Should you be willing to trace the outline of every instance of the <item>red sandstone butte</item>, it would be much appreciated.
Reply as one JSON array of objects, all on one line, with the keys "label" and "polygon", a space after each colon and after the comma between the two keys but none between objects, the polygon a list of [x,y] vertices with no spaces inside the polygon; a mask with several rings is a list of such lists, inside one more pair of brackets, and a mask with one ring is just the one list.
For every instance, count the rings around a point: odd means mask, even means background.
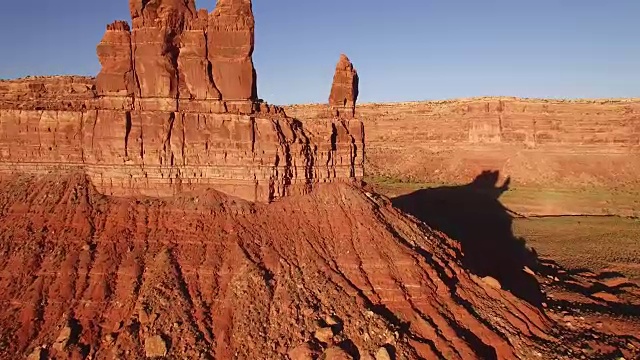
[{"label": "red sandstone butte", "polygon": [[357,72],[349,59],[346,55],[342,54],[336,68],[331,91],[329,99],[329,103],[334,116],[349,118],[355,117],[355,108],[358,95],[359,78]]},{"label": "red sandstone butte", "polygon": [[194,0],[131,0],[130,5],[132,27],[122,20],[109,24],[96,52],[103,67],[96,79],[76,77],[47,77],[0,81],[0,176],[21,173],[37,174],[65,171],[84,172],[101,192],[111,195],[135,195],[166,196],[185,191],[212,187],[238,197],[254,201],[269,201],[287,195],[309,192],[318,183],[355,180],[363,176],[364,152],[363,126],[361,122],[332,119],[319,126],[307,127],[286,115],[282,109],[258,100],[252,57],[254,45],[254,20],[251,1],[219,1],[211,15],[205,10],[196,11]]}]

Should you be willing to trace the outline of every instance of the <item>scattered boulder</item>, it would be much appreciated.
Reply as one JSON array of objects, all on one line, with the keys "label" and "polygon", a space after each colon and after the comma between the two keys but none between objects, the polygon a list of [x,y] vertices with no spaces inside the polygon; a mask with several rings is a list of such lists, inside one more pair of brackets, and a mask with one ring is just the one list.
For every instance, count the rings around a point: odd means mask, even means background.
[{"label": "scattered boulder", "polygon": [[616,278],[605,279],[607,280],[600,281],[597,283],[601,284],[606,287],[614,289],[617,288],[624,286],[629,285],[633,286],[633,283],[630,282],[628,278],[624,277],[614,277]]},{"label": "scattered boulder", "polygon": [[342,324],[342,320],[338,317],[335,315],[330,315],[325,318],[325,322],[327,325],[332,327],[337,326]]},{"label": "scattered boulder", "polygon": [[331,343],[334,336],[334,333],[331,327],[325,327],[319,329],[315,331],[314,336],[317,340],[323,343],[327,344]]},{"label": "scattered boulder", "polygon": [[527,266],[526,265],[523,269],[524,272],[532,276],[536,276],[535,272],[532,270]]},{"label": "scattered boulder", "polygon": [[375,356],[375,360],[393,360],[393,359],[386,347],[381,347],[378,351]]},{"label": "scattered boulder", "polygon": [[168,348],[166,343],[162,337],[158,335],[150,337],[145,339],[145,345],[144,343],[145,353],[147,358],[154,358],[163,357],[167,355]]},{"label": "scattered boulder", "polygon": [[492,277],[488,276],[482,279],[483,282],[491,287],[499,290],[502,289],[502,286],[500,282],[496,279]]},{"label": "scattered boulder", "polygon": [[139,319],[141,324],[144,325],[153,325],[158,318],[159,318],[159,314],[155,312],[153,312],[150,314],[146,312],[148,311],[142,310],[139,313]]},{"label": "scattered boulder", "polygon": [[53,348],[58,351],[63,351],[67,346],[71,337],[72,331],[71,327],[67,326],[65,326],[54,343]]},{"label": "scattered boulder", "polygon": [[320,359],[329,360],[351,360],[354,358],[350,355],[345,351],[339,347],[329,347],[323,354]]},{"label": "scattered boulder", "polygon": [[593,293],[592,297],[606,302],[617,303],[623,302],[618,297],[610,293],[604,292],[599,292],[594,294]]},{"label": "scattered boulder", "polygon": [[103,340],[103,343],[107,345],[112,345],[115,341],[115,337],[113,333],[106,335]]},{"label": "scattered boulder", "polygon": [[316,352],[312,349],[308,343],[300,345],[288,352],[287,356],[288,355],[291,360],[311,360],[315,358]]},{"label": "scattered boulder", "polygon": [[27,360],[37,360],[46,359],[47,355],[46,354],[46,350],[42,347],[38,347],[34,349],[34,350],[27,358]]}]

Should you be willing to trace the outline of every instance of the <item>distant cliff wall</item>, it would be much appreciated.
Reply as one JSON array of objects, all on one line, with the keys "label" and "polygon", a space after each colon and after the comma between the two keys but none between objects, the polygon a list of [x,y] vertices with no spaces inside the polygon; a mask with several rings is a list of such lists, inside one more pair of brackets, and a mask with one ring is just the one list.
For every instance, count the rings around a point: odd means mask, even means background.
[{"label": "distant cliff wall", "polygon": [[[358,105],[356,112],[357,116],[366,126],[366,169],[368,175],[389,177],[431,183],[466,183],[485,170],[499,170],[504,177],[511,176],[514,184],[519,185],[578,187],[599,186],[638,186],[640,177],[640,99],[562,101],[558,100],[504,98],[476,98],[447,101],[417,102]],[[288,115],[307,122],[327,117],[324,105],[297,105],[284,108]]]}]

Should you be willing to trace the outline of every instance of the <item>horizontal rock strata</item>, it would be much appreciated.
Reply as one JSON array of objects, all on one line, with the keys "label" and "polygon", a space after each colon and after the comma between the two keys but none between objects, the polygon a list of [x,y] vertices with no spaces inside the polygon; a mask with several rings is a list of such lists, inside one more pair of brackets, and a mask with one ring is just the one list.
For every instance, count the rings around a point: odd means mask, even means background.
[{"label": "horizontal rock strata", "polygon": [[[100,190],[108,194],[121,195],[138,194],[164,196],[196,187],[213,187],[249,200],[267,201],[292,193],[305,192],[317,183],[362,177],[363,147],[362,122],[332,121],[324,128],[317,128],[308,134],[301,123],[285,116],[276,108],[260,103],[261,112],[247,114],[99,109],[95,98],[82,100],[82,96],[92,93],[90,79],[56,78],[23,80],[15,83],[3,82],[5,89],[39,88],[42,93],[14,91],[2,94],[0,114],[0,172],[48,173],[55,170],[85,170]],[[13,105],[11,97],[15,98],[15,104],[31,103],[30,109]],[[70,88],[76,88],[76,99],[66,93]],[[64,105],[69,100],[70,110]]]}]

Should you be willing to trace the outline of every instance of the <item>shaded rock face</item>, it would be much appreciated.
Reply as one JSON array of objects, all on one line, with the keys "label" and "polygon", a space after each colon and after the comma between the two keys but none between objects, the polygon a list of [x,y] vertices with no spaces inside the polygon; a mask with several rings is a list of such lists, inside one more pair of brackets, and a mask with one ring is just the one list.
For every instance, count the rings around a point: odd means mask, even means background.
[{"label": "shaded rock face", "polygon": [[329,103],[334,116],[349,118],[355,117],[355,108],[359,90],[359,78],[357,72],[348,57],[343,54],[337,64],[332,87],[329,99]]}]

